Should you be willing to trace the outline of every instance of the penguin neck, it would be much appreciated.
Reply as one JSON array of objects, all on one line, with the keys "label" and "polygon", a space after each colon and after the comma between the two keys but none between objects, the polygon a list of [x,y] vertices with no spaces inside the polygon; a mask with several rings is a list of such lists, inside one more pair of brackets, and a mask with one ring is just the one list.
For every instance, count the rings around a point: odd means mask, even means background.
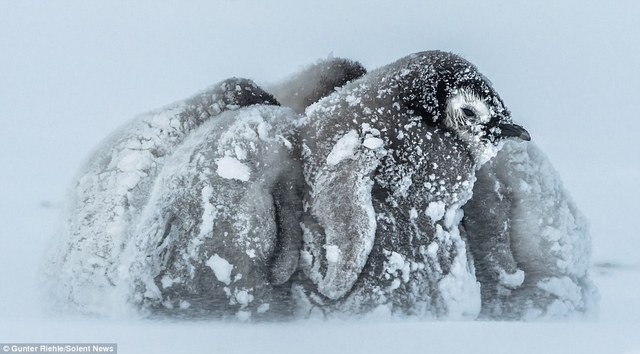
[{"label": "penguin neck", "polygon": [[456,132],[455,136],[460,143],[466,145],[470,156],[475,165],[475,170],[479,170],[482,166],[497,155],[503,144],[501,141],[496,144],[492,143],[485,139],[483,139],[469,132]]},{"label": "penguin neck", "polygon": [[477,163],[466,142],[458,139],[450,133],[442,130],[437,129],[428,131],[422,130],[418,133],[412,131],[407,133],[406,139],[412,142],[394,149],[392,154],[387,155],[383,160],[376,177],[376,182],[381,184],[384,189],[388,191],[390,200],[398,204],[406,204],[419,209],[434,201],[441,201],[447,204],[457,203],[467,187],[465,181],[472,179]]}]

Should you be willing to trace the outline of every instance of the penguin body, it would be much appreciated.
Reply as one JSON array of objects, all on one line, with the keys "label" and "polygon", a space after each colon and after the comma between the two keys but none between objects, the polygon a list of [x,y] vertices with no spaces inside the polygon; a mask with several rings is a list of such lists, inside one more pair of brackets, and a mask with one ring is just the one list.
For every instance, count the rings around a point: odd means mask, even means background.
[{"label": "penguin body", "polygon": [[461,208],[471,196],[475,170],[495,154],[498,142],[505,136],[529,137],[525,130],[511,122],[509,113],[486,79],[468,61],[449,53],[435,51],[414,54],[368,74],[306,109],[307,121],[301,130],[303,167],[306,185],[303,221],[304,241],[301,262],[304,272],[315,286],[308,291],[321,307],[352,313],[366,313],[380,307],[395,314],[442,317],[475,317],[480,309],[480,290],[458,228],[462,215]]},{"label": "penguin body", "polygon": [[224,113],[203,125],[189,136],[167,161],[157,178],[149,201],[142,213],[134,233],[135,241],[131,251],[133,262],[129,272],[135,284],[133,300],[152,312],[191,317],[237,317],[241,319],[286,316],[292,307],[287,282],[296,269],[301,241],[301,230],[298,223],[301,206],[299,181],[294,177],[301,174],[297,162],[293,157],[295,141],[294,127],[298,117],[291,109],[262,105]]},{"label": "penguin body", "polygon": [[473,197],[464,207],[465,215],[462,224],[468,239],[469,247],[475,261],[476,274],[482,285],[482,317],[504,319],[552,319],[592,313],[596,309],[597,291],[589,277],[588,271],[590,264],[590,239],[587,222],[563,186],[559,176],[541,150],[532,142],[508,141],[496,156],[477,172],[478,180],[474,186]]},{"label": "penguin body", "polygon": [[65,233],[61,244],[54,250],[48,271],[55,296],[83,312],[98,313],[111,310],[103,308],[119,282],[120,256],[128,241],[128,233],[134,221],[146,203],[155,179],[165,160],[184,140],[190,133],[204,122],[226,111],[253,104],[277,104],[274,98],[249,80],[233,78],[221,82],[192,98],[135,118],[100,145],[81,170],[73,187]]}]

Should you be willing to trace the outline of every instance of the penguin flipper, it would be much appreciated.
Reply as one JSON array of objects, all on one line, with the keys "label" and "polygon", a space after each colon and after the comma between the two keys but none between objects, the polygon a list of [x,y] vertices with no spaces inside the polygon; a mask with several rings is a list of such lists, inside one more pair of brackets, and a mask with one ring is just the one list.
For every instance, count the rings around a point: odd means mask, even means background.
[{"label": "penguin flipper", "polygon": [[297,270],[302,240],[302,230],[300,226],[302,200],[301,196],[300,185],[296,178],[298,174],[294,174],[292,179],[287,170],[287,175],[280,176],[279,180],[275,184],[272,194],[274,204],[275,216],[277,228],[276,248],[272,258],[270,269],[271,282],[275,285],[281,285],[288,281],[293,274]]},{"label": "penguin flipper", "polygon": [[379,161],[372,155],[360,150],[353,159],[345,160],[320,172],[312,186],[310,213],[304,218],[303,225],[306,252],[311,256],[307,265],[307,273],[316,285],[320,293],[332,299],[339,299],[349,292],[354,285],[366,263],[375,241],[376,225],[375,213],[372,201],[373,173]]},{"label": "penguin flipper", "polygon": [[476,277],[481,284],[482,310],[483,315],[491,316],[502,310],[500,303],[508,289],[518,288],[524,280],[524,273],[519,267],[515,260],[511,246],[511,218],[513,202],[507,194],[507,186],[497,177],[494,167],[489,163],[476,172],[476,180],[473,191],[473,196],[464,206],[464,215],[462,226],[473,258],[476,271]]}]

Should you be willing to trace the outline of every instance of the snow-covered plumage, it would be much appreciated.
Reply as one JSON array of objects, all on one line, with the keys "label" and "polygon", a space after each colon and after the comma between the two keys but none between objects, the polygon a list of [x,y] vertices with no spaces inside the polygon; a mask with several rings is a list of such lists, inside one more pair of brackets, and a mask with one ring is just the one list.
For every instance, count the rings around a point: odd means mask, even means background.
[{"label": "snow-covered plumage", "polygon": [[293,154],[296,143],[294,131],[297,115],[289,109],[271,106],[257,106],[221,114],[217,119],[205,123],[190,135],[166,162],[155,183],[153,191],[134,232],[135,242],[131,244],[133,263],[130,273],[135,285],[133,300],[154,311],[189,316],[237,316],[241,318],[283,315],[292,307],[287,299],[289,292],[287,286],[282,286],[296,269],[301,241],[301,232],[298,223],[301,206],[299,181],[294,177],[301,174]]},{"label": "snow-covered plumage", "polygon": [[[299,152],[295,126],[300,117],[288,109],[265,106],[221,114],[215,121],[205,123],[189,137],[171,157],[157,179],[154,191],[134,233],[137,240],[131,251],[135,258],[130,277],[135,280],[134,300],[157,312],[166,312],[189,316],[206,316],[273,317],[290,315],[295,307],[290,296],[290,284],[285,284],[297,269],[301,239],[300,217],[301,211],[301,173],[298,156]],[[330,58],[309,67],[270,89],[279,101],[297,111],[331,93],[338,87],[362,75],[365,71],[360,64],[344,59]]]},{"label": "snow-covered plumage", "polygon": [[477,276],[482,286],[482,315],[489,318],[516,319],[561,318],[594,310],[597,297],[595,288],[589,279],[588,272],[590,261],[590,240],[587,222],[565,190],[558,175],[540,149],[532,142],[507,141],[496,157],[478,171],[472,199],[464,206],[465,214],[463,224],[474,260]]},{"label": "snow-covered plumage", "polygon": [[105,142],[82,170],[74,189],[67,231],[47,271],[61,301],[75,305],[83,312],[110,314],[116,306],[140,308],[143,313],[175,316],[259,319],[305,316],[317,310],[329,316],[378,313],[425,318],[477,318],[522,319],[563,316],[592,309],[596,293],[588,277],[589,241],[586,223],[566,192],[549,162],[535,145],[506,138],[530,141],[528,131],[512,122],[510,114],[488,80],[469,62],[451,53],[432,51],[413,54],[367,74],[358,62],[331,58],[315,64],[272,87],[273,96],[246,79],[230,79],[187,101],[135,119]]},{"label": "snow-covered plumage", "polygon": [[[368,74],[308,108],[306,122],[301,134],[304,176],[307,185],[303,220],[304,244],[301,256],[302,267],[315,286],[302,289],[309,294],[309,302],[324,308],[353,313],[365,313],[379,308],[398,314],[425,316],[475,317],[480,309],[480,291],[466,247],[458,228],[462,215],[461,207],[471,198],[476,169],[497,152],[496,143],[505,136],[529,137],[523,129],[511,123],[510,115],[488,81],[468,61],[449,53],[435,51],[414,54]],[[459,110],[469,122],[454,125],[450,114]],[[479,113],[487,113],[486,120],[477,120]],[[480,106],[485,107],[482,112],[471,111]]]},{"label": "snow-covered plumage", "polygon": [[54,251],[51,263],[47,270],[57,297],[78,306],[81,311],[92,312],[101,312],[118,282],[121,263],[119,259],[127,241],[129,229],[145,204],[156,177],[166,159],[188,134],[206,121],[222,112],[254,104],[277,104],[274,98],[249,80],[232,78],[219,83],[192,98],[135,118],[100,145],[81,170],[73,187],[64,239]]}]

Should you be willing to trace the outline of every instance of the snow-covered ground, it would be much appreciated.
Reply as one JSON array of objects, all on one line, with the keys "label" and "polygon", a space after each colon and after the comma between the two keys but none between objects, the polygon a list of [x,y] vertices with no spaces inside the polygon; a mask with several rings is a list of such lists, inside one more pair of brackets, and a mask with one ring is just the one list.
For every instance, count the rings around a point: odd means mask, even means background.
[{"label": "snow-covered ground", "polygon": [[[34,1],[0,2],[0,241],[0,342],[118,342],[120,353],[349,352],[359,353],[425,351],[454,353],[640,353],[640,239],[636,228],[640,173],[637,104],[640,81],[639,4],[631,1],[600,2],[590,1],[535,2],[407,1],[384,2],[323,0],[312,4],[287,0],[276,3],[257,0],[131,2],[117,1],[102,3],[71,0],[61,3]],[[194,323],[64,317],[46,312],[41,300],[42,286],[37,276],[45,247],[60,229],[66,190],[83,159],[98,142],[133,116],[189,96],[229,76],[250,77],[261,83],[273,82],[307,64],[331,54],[359,60],[370,70],[410,53],[429,49],[449,50],[467,57],[491,80],[519,123],[525,126],[558,171],[576,202],[590,221],[593,240],[593,278],[601,292],[599,318],[584,322],[522,323],[518,322],[427,322],[405,321],[313,322],[251,325],[199,322]]]}]

